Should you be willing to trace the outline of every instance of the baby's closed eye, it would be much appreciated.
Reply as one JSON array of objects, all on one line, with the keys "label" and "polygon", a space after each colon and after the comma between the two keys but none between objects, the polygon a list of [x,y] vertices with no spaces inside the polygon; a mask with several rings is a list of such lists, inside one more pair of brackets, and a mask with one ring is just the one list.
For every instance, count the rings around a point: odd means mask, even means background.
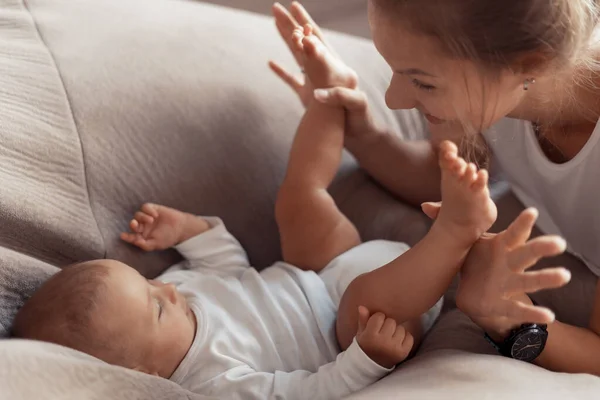
[{"label": "baby's closed eye", "polygon": [[157,319],[160,319],[162,315],[163,310],[163,306],[161,301],[157,298],[155,298],[155,301],[157,309]]}]

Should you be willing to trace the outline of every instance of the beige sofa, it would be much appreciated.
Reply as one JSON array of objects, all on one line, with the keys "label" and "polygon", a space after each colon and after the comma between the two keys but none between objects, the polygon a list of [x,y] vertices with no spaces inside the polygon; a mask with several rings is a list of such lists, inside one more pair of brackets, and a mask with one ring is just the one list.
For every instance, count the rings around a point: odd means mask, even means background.
[{"label": "beige sofa", "polygon": [[[276,228],[273,218],[273,200],[285,169],[287,152],[303,109],[293,94],[270,73],[265,62],[271,58],[293,63],[269,18],[192,1],[170,0],[0,0],[0,269],[0,336],[7,336],[14,313],[31,292],[58,267],[77,261],[101,257],[117,258],[132,265],[147,276],[154,276],[177,259],[175,253],[145,254],[117,240],[133,211],[144,201],[162,202],[191,212],[221,216],[248,251],[253,264],[263,268],[280,257]],[[417,357],[372,387],[351,397],[357,399],[599,398],[600,380],[591,376],[555,374],[494,355],[477,328],[458,311],[453,309],[450,292],[447,311],[426,341]],[[165,380],[107,365],[86,355],[52,345],[0,339],[0,399],[93,399],[204,398],[187,392]],[[415,243],[429,227],[421,213],[399,203],[362,173],[348,155],[331,190],[343,210],[355,221],[366,239],[384,238]],[[424,133],[423,120],[413,112],[391,113],[382,100],[389,72],[369,41],[331,33],[330,39],[344,59],[358,71],[378,118],[410,140]],[[553,293],[546,299],[572,323],[585,324],[590,307],[567,310],[568,305],[585,304],[592,294],[592,279],[584,268],[578,268],[571,289]],[[519,208],[512,198],[507,199],[513,212]]]}]

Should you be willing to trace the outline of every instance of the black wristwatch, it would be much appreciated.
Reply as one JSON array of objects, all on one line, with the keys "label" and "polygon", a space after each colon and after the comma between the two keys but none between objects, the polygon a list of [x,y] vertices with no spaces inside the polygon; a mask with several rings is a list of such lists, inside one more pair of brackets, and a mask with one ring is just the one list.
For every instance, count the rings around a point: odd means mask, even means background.
[{"label": "black wristwatch", "polygon": [[518,360],[528,362],[534,361],[544,350],[548,336],[547,325],[533,324],[524,324],[519,327],[511,331],[508,337],[501,343],[495,342],[486,332],[485,337],[496,349],[501,355]]}]

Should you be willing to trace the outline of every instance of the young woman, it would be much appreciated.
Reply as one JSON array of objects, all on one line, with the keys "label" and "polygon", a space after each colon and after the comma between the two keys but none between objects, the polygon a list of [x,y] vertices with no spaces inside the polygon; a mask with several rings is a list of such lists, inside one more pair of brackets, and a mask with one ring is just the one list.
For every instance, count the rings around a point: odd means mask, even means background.
[{"label": "young woman", "polygon": [[[369,0],[369,17],[374,43],[394,72],[385,99],[391,109],[419,109],[428,121],[432,140],[404,142],[376,125],[370,115],[364,94],[352,86],[313,91],[309,82],[295,77],[273,62],[272,69],[295,90],[304,102],[311,96],[326,104],[343,106],[346,110],[346,146],[366,171],[398,197],[417,205],[440,198],[440,172],[435,158],[436,144],[448,138],[470,143],[476,157],[491,153],[521,202],[539,210],[538,226],[544,233],[560,235],[566,240],[571,253],[577,255],[596,276],[600,275],[600,214],[594,210],[600,199],[600,181],[596,171],[600,165],[600,70],[597,66],[600,55],[595,38],[599,18],[600,4],[593,0],[504,0]],[[530,324],[528,311],[535,309],[524,288],[521,293],[506,292],[508,284],[541,258],[552,253],[544,242],[529,252],[518,251],[529,237],[509,237],[502,233],[483,238],[476,244],[462,269],[457,305],[482,328],[501,354],[537,364],[555,371],[600,374],[600,284],[598,288],[589,325],[583,328],[552,320],[547,326]],[[276,3],[274,12],[280,33],[288,41],[297,25],[315,24],[299,4],[293,3],[289,11]],[[429,216],[435,217],[438,209],[433,203],[423,208]],[[401,176],[391,171],[403,171]]]}]

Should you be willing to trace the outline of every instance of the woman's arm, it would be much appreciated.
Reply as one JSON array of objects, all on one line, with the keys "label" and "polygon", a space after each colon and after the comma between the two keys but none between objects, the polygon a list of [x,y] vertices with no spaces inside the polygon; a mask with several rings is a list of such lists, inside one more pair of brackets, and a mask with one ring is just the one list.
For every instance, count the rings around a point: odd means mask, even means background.
[{"label": "woman's arm", "polygon": [[[517,219],[526,223],[521,226],[516,222],[499,234],[481,239],[472,249],[461,271],[461,280],[457,297],[457,306],[497,342],[505,340],[513,329],[525,323],[541,323],[548,324],[548,337],[545,348],[534,363],[551,371],[571,373],[587,373],[600,376],[600,283],[597,284],[594,306],[591,319],[587,328],[576,327],[554,320],[554,315],[550,310],[535,306],[527,294],[544,289],[561,287],[569,281],[571,275],[562,268],[551,268],[528,272],[529,268],[535,265],[543,258],[557,255],[565,251],[566,245],[563,240],[550,236],[542,236],[527,242],[532,231],[537,213],[527,210]],[[523,220],[523,214],[529,218]]]},{"label": "woman's arm", "polygon": [[[573,373],[586,373],[600,376],[600,282],[596,290],[596,298],[591,321],[588,328],[577,327],[556,321],[548,325],[548,338],[544,350],[534,363],[542,367],[556,372]],[[496,340],[503,340],[515,326],[509,322],[499,324],[491,322],[489,325],[483,324],[482,328]],[[527,295],[519,295],[518,300],[525,304],[533,304]]]},{"label": "woman's arm", "polygon": [[[557,321],[548,326],[548,332],[549,334],[545,349],[535,362],[538,365],[550,370],[558,372],[575,373],[586,373],[595,375],[600,377],[600,332],[591,328],[582,328],[562,323]],[[600,303],[596,302],[595,318],[598,318],[599,312],[598,305]]]},{"label": "woman's arm", "polygon": [[434,201],[439,201],[441,197],[440,183],[441,179],[441,174],[433,144],[427,140],[407,141],[392,133],[382,131],[357,138],[346,138],[346,147],[357,160],[360,166],[379,183],[399,198],[415,206],[420,206],[423,202]]}]

